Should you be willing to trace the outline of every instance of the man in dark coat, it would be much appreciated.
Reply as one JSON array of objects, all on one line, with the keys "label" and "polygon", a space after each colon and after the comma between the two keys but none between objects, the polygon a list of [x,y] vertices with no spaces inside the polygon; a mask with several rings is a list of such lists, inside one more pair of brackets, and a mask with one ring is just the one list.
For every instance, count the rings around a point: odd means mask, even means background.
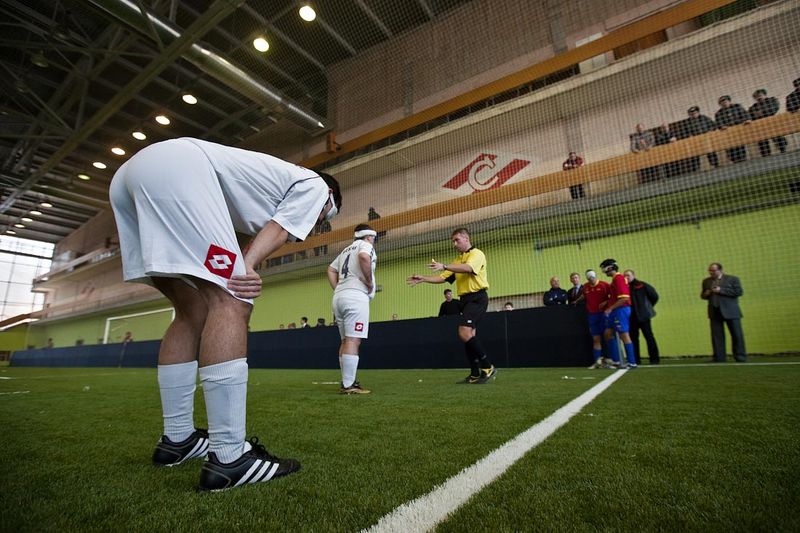
[{"label": "man in dark coat", "polygon": [[[718,100],[720,108],[715,115],[715,120],[719,129],[723,129],[740,124],[748,124],[751,122],[750,115],[739,103],[733,104],[729,95],[723,95]],[[736,163],[745,161],[747,157],[745,146],[737,146],[726,150],[727,157],[732,162]]]},{"label": "man in dark coat", "polygon": [[800,78],[796,78],[793,83],[795,90],[786,97],[786,108],[788,112],[794,113],[800,110]]},{"label": "man in dark coat", "polygon": [[634,351],[637,365],[641,364],[639,334],[640,330],[646,339],[649,361],[652,366],[660,363],[659,349],[652,330],[651,320],[656,314],[654,307],[660,298],[653,286],[636,278],[633,270],[628,269],[623,274],[629,285],[631,304],[630,336],[634,346]]},{"label": "man in dark coat", "polygon": [[[716,130],[717,126],[712,119],[705,115],[700,114],[700,108],[697,106],[693,106],[688,109],[688,117],[684,131],[684,138],[700,135]],[[706,156],[710,165],[715,168],[719,166],[719,158],[715,152],[710,152]],[[699,169],[700,161],[699,157],[691,158],[690,171],[695,171]]]},{"label": "man in dark coat", "polygon": [[708,301],[708,314],[710,321],[714,362],[726,362],[726,354],[724,326],[726,323],[732,339],[732,348],[735,359],[739,362],[746,362],[745,342],[741,322],[742,314],[737,300],[744,293],[739,278],[725,273],[720,263],[711,263],[708,268],[709,276],[702,283],[701,298]]},{"label": "man in dark coat", "polygon": [[[752,120],[757,120],[774,115],[779,111],[779,102],[777,98],[773,97],[768,97],[766,89],[758,89],[753,94],[753,98],[757,101],[748,109]],[[762,157],[770,156],[771,152],[769,139],[765,139],[758,142],[759,151]],[[771,138],[781,153],[786,152],[787,141],[785,137],[780,136]]]}]

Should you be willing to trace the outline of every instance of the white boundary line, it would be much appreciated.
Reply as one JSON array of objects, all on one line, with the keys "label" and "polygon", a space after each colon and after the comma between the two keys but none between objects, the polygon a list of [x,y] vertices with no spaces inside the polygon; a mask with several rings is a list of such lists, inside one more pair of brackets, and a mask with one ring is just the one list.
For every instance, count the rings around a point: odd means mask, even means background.
[{"label": "white boundary line", "polygon": [[23,394],[30,393],[30,391],[29,390],[25,390],[23,391],[4,392],[0,392],[0,395],[8,395]]},{"label": "white boundary line", "polygon": [[496,479],[529,451],[545,440],[606,389],[625,374],[628,370],[618,370],[593,387],[554,412],[549,416],[490,453],[485,457],[434,488],[431,492],[402,505],[383,517],[373,526],[362,531],[368,533],[409,532],[425,532],[432,529],[486,486]]}]

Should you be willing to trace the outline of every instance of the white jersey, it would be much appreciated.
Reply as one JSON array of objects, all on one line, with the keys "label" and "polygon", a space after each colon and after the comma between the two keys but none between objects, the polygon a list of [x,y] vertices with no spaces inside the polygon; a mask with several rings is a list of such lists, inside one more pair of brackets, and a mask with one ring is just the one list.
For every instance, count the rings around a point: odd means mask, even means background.
[{"label": "white jersey", "polygon": [[328,199],[328,185],[313,171],[266,154],[235,148],[193,138],[182,138],[198,147],[207,157],[213,168],[220,183],[234,228],[244,234],[255,235],[272,219],[298,240],[304,240],[312,230],[320,213]]},{"label": "white jersey", "polygon": [[194,139],[182,138],[156,143],[144,148],[119,168],[111,182],[109,194],[118,229],[125,281],[153,282],[150,278],[162,276],[183,278],[190,284],[192,277],[208,280],[227,291],[227,281],[234,275],[245,275],[246,269],[235,231],[252,235],[257,233],[272,219],[296,239],[305,239],[313,227],[329,196],[328,186],[321,177],[309,170],[264,154],[237,149]]},{"label": "white jersey", "polygon": [[[335,293],[346,290],[357,290],[368,295],[371,300],[374,296],[376,287],[375,272],[377,257],[374,248],[370,243],[362,239],[357,239],[350,245],[343,250],[339,255],[329,266],[339,273],[339,278]],[[367,277],[362,270],[358,257],[360,253],[364,253],[368,254],[371,260],[372,289],[369,293],[363,281]]]}]

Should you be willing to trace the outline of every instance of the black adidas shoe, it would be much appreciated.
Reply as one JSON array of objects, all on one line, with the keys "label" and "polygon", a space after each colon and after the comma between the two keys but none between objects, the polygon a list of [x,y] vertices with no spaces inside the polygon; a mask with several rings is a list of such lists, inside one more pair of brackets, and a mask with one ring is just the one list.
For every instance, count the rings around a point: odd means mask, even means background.
[{"label": "black adidas shoe", "polygon": [[189,459],[206,457],[208,449],[209,438],[207,430],[196,428],[194,432],[186,439],[180,442],[175,443],[163,434],[153,453],[153,464],[158,467],[169,467],[178,465]]},{"label": "black adidas shoe", "polygon": [[220,491],[250,483],[266,482],[271,479],[287,475],[300,469],[300,463],[293,459],[280,459],[269,454],[263,445],[259,444],[256,436],[248,441],[251,448],[244,453],[236,460],[230,463],[220,463],[213,452],[209,452],[207,459],[202,468],[198,489],[202,491]]}]

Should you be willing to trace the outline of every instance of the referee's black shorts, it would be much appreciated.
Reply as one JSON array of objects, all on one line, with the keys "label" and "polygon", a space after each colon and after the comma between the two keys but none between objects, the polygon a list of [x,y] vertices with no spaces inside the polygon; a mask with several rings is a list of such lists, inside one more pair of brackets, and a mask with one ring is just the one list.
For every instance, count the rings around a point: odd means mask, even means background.
[{"label": "referee's black shorts", "polygon": [[470,293],[463,295],[459,295],[459,300],[461,308],[461,325],[475,328],[486,312],[488,307],[488,294],[485,289],[474,293]]}]

